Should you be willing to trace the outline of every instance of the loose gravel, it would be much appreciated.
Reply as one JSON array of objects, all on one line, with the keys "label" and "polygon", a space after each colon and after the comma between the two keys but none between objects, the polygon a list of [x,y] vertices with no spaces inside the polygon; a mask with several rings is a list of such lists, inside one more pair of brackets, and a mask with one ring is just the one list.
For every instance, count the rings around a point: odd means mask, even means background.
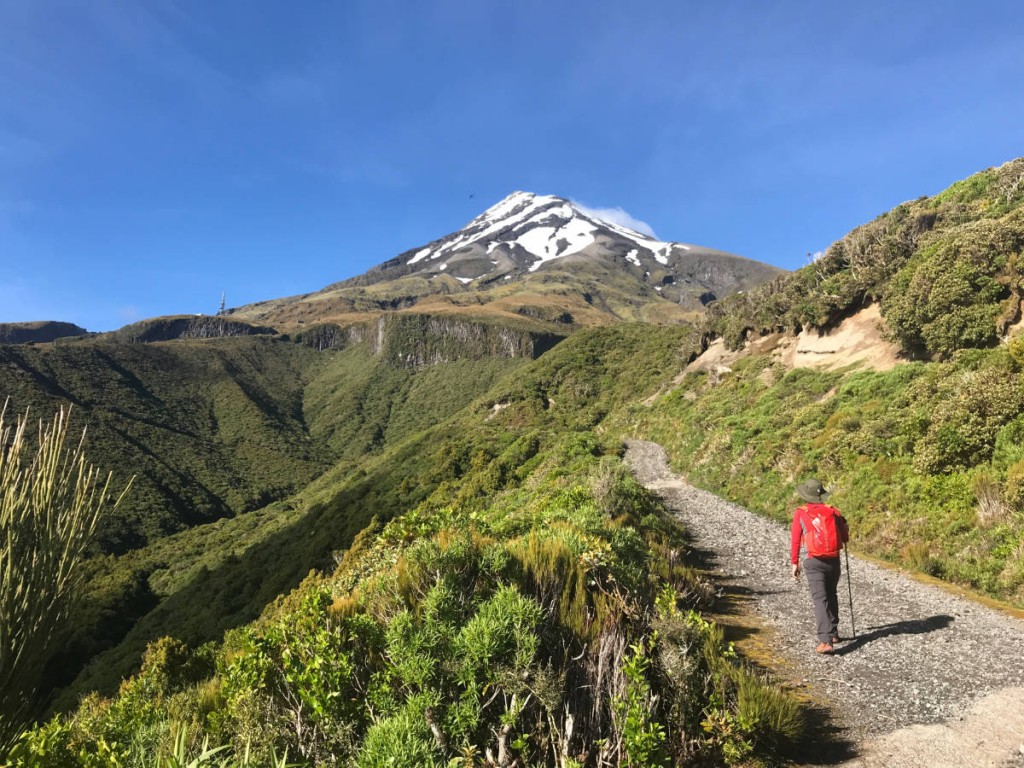
[{"label": "loose gravel", "polygon": [[[800,689],[831,712],[835,738],[853,746],[845,757],[821,761],[849,766],[1024,766],[1024,621],[851,555],[849,559],[856,635],[851,627],[845,566],[840,587],[841,641],[832,656],[816,655],[812,607],[805,579],[793,580],[789,566],[789,528],[687,484],[670,470],[664,449],[653,443],[629,440],[625,459],[639,481],[657,493],[690,534],[695,554],[720,587],[755,627],[760,660],[782,681]],[[850,533],[855,548],[856,530]]]}]

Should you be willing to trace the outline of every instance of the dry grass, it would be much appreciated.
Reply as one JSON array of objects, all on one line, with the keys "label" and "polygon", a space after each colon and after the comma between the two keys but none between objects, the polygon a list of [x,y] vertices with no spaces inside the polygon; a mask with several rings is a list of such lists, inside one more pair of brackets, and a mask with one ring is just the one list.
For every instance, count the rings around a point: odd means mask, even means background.
[{"label": "dry grass", "polygon": [[986,473],[981,473],[976,476],[973,482],[973,488],[977,502],[976,514],[978,522],[981,527],[989,527],[1006,520],[1009,514],[1007,506],[1003,503],[1001,486],[998,480]]}]

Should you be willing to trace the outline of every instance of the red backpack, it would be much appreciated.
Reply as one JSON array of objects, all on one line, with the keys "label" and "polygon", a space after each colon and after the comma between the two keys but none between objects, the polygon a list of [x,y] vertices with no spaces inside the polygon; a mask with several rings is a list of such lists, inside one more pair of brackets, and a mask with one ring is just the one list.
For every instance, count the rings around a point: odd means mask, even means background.
[{"label": "red backpack", "polygon": [[824,504],[810,503],[801,508],[804,512],[799,519],[808,556],[815,557],[838,557],[843,543],[848,540],[848,529],[845,520],[835,508]]}]

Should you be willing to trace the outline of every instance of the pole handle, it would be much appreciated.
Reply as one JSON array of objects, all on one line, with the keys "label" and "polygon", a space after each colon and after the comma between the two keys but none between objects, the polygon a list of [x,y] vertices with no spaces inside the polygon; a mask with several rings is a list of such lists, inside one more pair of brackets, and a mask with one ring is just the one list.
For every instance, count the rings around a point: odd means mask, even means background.
[{"label": "pole handle", "polygon": [[850,611],[850,618],[852,635],[855,639],[856,633],[853,608],[852,587],[850,573],[849,555],[848,548],[848,543],[844,542],[844,549],[846,560],[846,573],[847,577]]}]

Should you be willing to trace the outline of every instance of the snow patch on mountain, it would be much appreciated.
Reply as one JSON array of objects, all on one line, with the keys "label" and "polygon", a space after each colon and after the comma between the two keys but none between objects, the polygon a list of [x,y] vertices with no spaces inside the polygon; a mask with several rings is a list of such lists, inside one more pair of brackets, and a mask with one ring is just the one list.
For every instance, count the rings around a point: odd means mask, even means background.
[{"label": "snow patch on mountain", "polygon": [[561,227],[537,227],[520,236],[516,241],[520,245],[539,258],[529,269],[530,273],[535,271],[545,262],[581,251],[595,241],[594,233],[597,229],[589,222],[575,218],[571,218]]},{"label": "snow patch on mountain", "polygon": [[416,253],[413,257],[408,263],[411,264],[417,263],[425,257],[431,252],[431,248],[427,247],[422,249]]}]

